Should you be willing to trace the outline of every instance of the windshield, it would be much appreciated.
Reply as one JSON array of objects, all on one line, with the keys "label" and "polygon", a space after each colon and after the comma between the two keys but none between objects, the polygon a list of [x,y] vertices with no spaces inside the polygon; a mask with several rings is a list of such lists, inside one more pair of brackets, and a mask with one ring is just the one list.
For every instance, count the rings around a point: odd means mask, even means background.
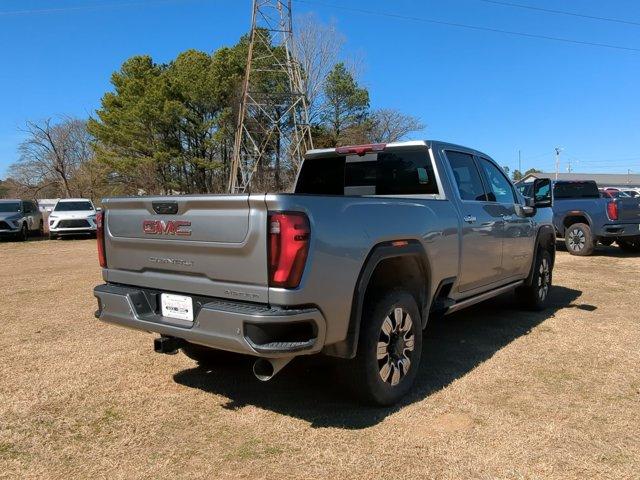
[{"label": "windshield", "polygon": [[20,210],[20,203],[18,202],[0,202],[0,213],[12,213],[19,212]]},{"label": "windshield", "polygon": [[65,211],[80,211],[93,210],[93,206],[90,202],[86,201],[66,201],[64,202],[59,202],[56,206],[54,210],[58,212]]}]

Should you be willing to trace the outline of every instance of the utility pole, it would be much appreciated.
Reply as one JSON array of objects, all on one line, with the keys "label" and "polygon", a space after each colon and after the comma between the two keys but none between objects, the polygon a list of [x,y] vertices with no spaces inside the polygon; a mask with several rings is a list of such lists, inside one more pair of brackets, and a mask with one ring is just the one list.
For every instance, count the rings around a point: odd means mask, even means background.
[{"label": "utility pole", "polygon": [[562,150],[562,148],[561,147],[557,147],[555,148],[556,158],[556,166],[555,177],[556,181],[558,179],[560,164],[560,153]]},{"label": "utility pole", "polygon": [[519,148],[518,153],[518,171],[522,174],[521,157],[521,151]]},{"label": "utility pole", "polygon": [[291,0],[253,0],[251,27],[246,69],[238,114],[233,154],[227,190],[231,193],[240,193],[248,191],[257,170],[272,167],[276,182],[282,167],[295,169],[299,166],[306,151],[313,148],[308,113],[307,99],[305,94],[300,66],[294,51]]}]

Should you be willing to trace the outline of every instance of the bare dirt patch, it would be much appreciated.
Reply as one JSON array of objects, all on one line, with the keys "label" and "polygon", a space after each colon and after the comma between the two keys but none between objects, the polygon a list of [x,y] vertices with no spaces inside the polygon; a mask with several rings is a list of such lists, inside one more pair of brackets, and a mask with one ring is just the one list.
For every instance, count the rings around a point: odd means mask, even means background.
[{"label": "bare dirt patch", "polygon": [[95,240],[69,240],[0,244],[0,478],[323,478],[637,478],[640,471],[640,294],[640,257],[623,255],[615,248],[602,249],[594,257],[576,258],[559,251],[550,310],[540,313],[521,312],[510,294],[430,325],[425,337],[422,369],[413,392],[402,405],[388,409],[362,408],[346,398],[326,368],[297,360],[266,385],[254,379],[247,364],[229,365],[204,371],[183,355],[163,356],[152,353],[152,335],[101,324],[93,316],[95,301],[90,290],[102,281],[96,263]]}]

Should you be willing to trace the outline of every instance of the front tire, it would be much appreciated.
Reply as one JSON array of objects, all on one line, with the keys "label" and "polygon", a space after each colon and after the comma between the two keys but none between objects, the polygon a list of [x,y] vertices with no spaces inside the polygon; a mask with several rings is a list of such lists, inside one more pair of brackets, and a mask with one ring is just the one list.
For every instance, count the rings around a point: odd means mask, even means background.
[{"label": "front tire", "polygon": [[552,262],[550,253],[546,250],[541,250],[537,256],[531,285],[520,287],[516,290],[516,294],[521,304],[528,309],[538,311],[543,310],[547,305],[549,293],[552,285]]},{"label": "front tire", "polygon": [[586,224],[580,223],[576,223],[571,225],[566,229],[564,234],[566,247],[570,254],[578,256],[587,256],[593,253],[595,245],[594,239],[590,227]]},{"label": "front tire", "polygon": [[422,344],[422,326],[421,317],[414,297],[406,291],[394,290],[375,299],[365,308],[361,323],[360,333],[356,356],[347,367],[348,380],[355,394],[367,403],[382,406],[392,405],[402,398],[411,388],[415,380],[420,364]]},{"label": "front tire", "polygon": [[23,223],[18,237],[20,241],[27,241],[29,237],[29,231],[28,227],[26,223]]}]

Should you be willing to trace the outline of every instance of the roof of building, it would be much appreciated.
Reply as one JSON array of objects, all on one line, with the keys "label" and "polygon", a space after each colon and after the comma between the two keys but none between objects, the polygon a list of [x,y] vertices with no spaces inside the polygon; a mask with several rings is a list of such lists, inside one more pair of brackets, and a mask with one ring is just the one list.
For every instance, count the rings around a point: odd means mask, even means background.
[{"label": "roof of building", "polygon": [[[640,174],[618,174],[596,173],[575,173],[558,173],[557,180],[576,181],[595,180],[598,185],[604,187],[610,186],[614,187],[640,187]],[[525,181],[536,178],[541,178],[556,179],[556,173],[530,173],[521,180]]]}]

